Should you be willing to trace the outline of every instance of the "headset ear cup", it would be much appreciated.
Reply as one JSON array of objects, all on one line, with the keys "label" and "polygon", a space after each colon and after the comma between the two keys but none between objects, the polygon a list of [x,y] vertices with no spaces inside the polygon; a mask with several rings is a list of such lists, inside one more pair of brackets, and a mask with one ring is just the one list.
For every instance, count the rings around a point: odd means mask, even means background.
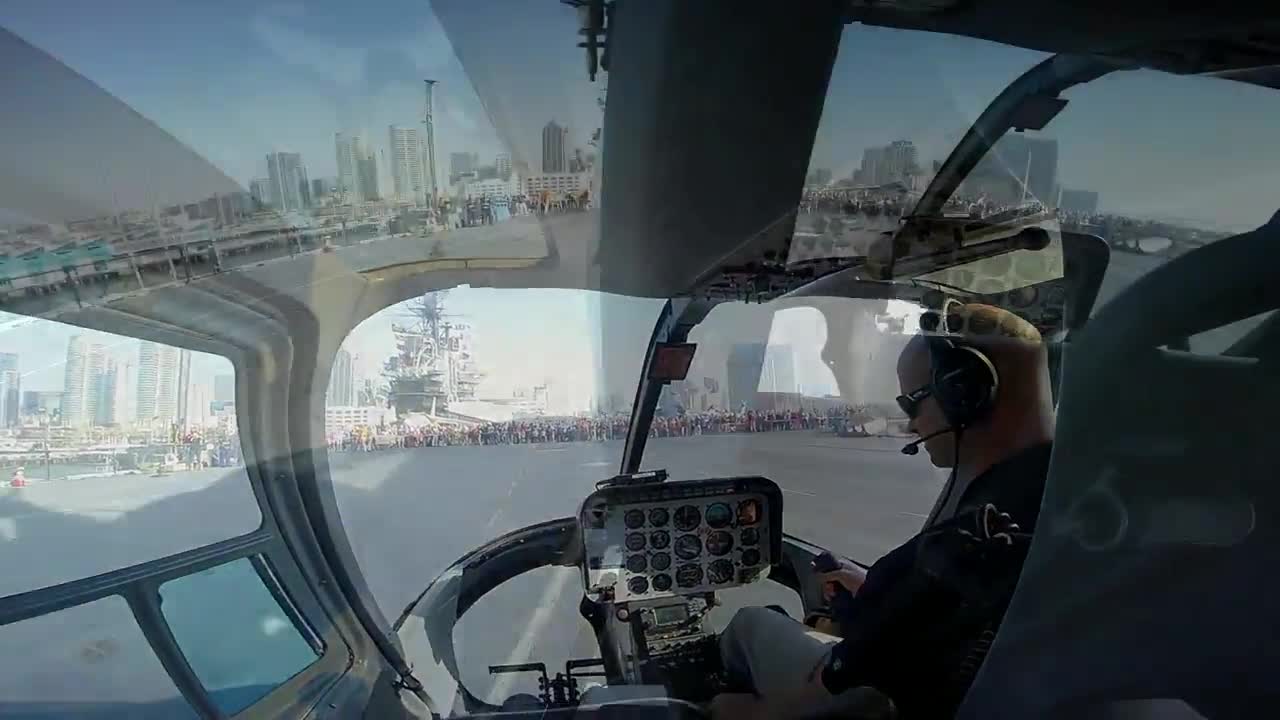
[{"label": "headset ear cup", "polygon": [[949,423],[955,428],[962,429],[982,419],[994,403],[998,389],[998,376],[994,365],[986,355],[976,348],[949,344],[948,347],[938,349],[934,355],[933,389],[938,402]]}]

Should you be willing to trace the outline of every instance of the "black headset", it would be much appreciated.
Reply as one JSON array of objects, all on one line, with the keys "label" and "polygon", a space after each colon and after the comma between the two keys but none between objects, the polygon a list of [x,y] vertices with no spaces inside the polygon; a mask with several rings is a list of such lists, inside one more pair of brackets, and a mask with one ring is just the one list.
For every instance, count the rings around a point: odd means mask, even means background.
[{"label": "black headset", "polygon": [[956,431],[960,431],[983,419],[993,406],[999,389],[999,376],[994,364],[987,355],[980,350],[953,337],[941,336],[927,336],[931,360],[931,391],[949,425]]}]

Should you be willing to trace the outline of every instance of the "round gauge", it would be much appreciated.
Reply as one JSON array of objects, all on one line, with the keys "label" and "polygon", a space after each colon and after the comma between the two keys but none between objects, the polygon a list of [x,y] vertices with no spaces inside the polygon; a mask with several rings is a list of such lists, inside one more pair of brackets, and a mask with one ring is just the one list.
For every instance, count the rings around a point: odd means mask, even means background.
[{"label": "round gauge", "polygon": [[697,558],[703,548],[700,539],[695,535],[681,535],[675,540],[674,547],[675,555],[679,558],[685,560],[691,560]]},{"label": "round gauge", "polygon": [[729,582],[733,579],[734,571],[734,567],[732,562],[726,559],[721,559],[711,562],[707,569],[708,580],[713,584],[721,584]]},{"label": "round gauge", "polygon": [[659,527],[665,526],[669,520],[669,511],[665,508],[658,507],[660,508],[654,508],[649,511],[649,521],[652,526]]},{"label": "round gauge", "polygon": [[698,509],[691,505],[685,505],[680,507],[675,511],[674,518],[674,524],[677,530],[684,531],[691,531],[697,527],[701,521],[701,515]]},{"label": "round gauge", "polygon": [[654,549],[665,549],[670,543],[670,536],[668,532],[663,530],[650,532],[649,539],[649,544]]},{"label": "round gauge", "polygon": [[754,548],[748,548],[741,553],[741,561],[744,566],[754,566],[759,564],[761,560],[761,556],[760,551]]},{"label": "round gauge", "polygon": [[722,556],[728,553],[733,547],[733,536],[727,531],[719,530],[709,534],[706,539],[706,548],[709,553],[716,556]]},{"label": "round gauge", "polygon": [[739,526],[747,526],[756,524],[760,519],[761,514],[759,501],[754,499],[749,499],[738,504],[737,511],[737,522]]},{"label": "round gauge", "polygon": [[672,580],[671,576],[664,573],[656,574],[652,579],[652,586],[657,591],[664,592],[669,590],[672,586]]},{"label": "round gauge", "polygon": [[671,561],[670,555],[664,552],[660,552],[654,554],[650,560],[650,564],[654,570],[665,570],[670,567]]},{"label": "round gauge", "polygon": [[627,585],[628,590],[633,594],[642,594],[648,591],[649,585],[647,578],[640,576],[634,576],[629,579]]},{"label": "round gauge", "polygon": [[643,510],[637,509],[628,510],[624,515],[624,523],[627,528],[631,529],[635,529],[643,526],[645,521],[645,514]]},{"label": "round gauge", "polygon": [[625,544],[628,550],[635,551],[643,549],[646,543],[645,536],[641,533],[628,533],[625,539]]},{"label": "round gauge", "polygon": [[747,546],[753,546],[758,544],[759,540],[759,531],[755,528],[746,528],[741,531],[740,540],[742,545]]},{"label": "round gauge", "polygon": [[729,505],[722,503],[715,503],[710,505],[706,509],[706,521],[708,525],[714,528],[722,528],[728,526],[732,520],[733,515]]},{"label": "round gauge", "polygon": [[700,565],[690,563],[681,565],[676,569],[676,582],[681,587],[687,588],[697,586],[702,582],[703,575],[703,571]]},{"label": "round gauge", "polygon": [[636,554],[628,557],[625,564],[626,569],[633,573],[643,573],[647,568],[648,564],[646,556],[642,554]]}]

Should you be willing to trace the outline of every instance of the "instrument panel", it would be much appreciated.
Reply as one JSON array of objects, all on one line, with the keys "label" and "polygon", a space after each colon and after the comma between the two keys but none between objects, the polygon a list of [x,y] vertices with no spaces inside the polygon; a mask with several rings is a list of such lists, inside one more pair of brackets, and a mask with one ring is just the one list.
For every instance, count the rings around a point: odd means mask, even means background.
[{"label": "instrument panel", "polygon": [[580,520],[583,530],[585,583],[588,592],[616,602],[705,593],[746,584],[764,577],[779,556],[781,545],[781,494],[776,485],[764,478],[733,478],[608,487],[595,493],[584,502]]}]

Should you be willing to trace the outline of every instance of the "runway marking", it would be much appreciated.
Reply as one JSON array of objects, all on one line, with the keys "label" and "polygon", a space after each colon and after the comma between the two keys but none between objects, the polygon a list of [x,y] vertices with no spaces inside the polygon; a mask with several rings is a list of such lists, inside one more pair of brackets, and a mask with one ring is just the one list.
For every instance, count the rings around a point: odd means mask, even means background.
[{"label": "runway marking", "polygon": [[580,467],[597,467],[606,466],[614,464],[613,462],[607,461],[595,461],[591,462],[583,463]]},{"label": "runway marking", "polygon": [[536,448],[534,452],[565,452],[570,448],[560,447],[555,447],[553,448]]},{"label": "runway marking", "polygon": [[[561,572],[556,574],[556,579],[548,583],[524,633],[506,660],[504,664],[514,664],[528,661],[535,642],[550,621],[554,604],[564,592],[565,586],[576,577],[573,572]],[[491,696],[503,698],[509,696],[510,686],[515,679],[514,674],[503,674],[495,681]]]},{"label": "runway marking", "polygon": [[783,493],[788,493],[811,497],[817,497],[817,494],[808,492],[785,488],[781,488]]},{"label": "runway marking", "polygon": [[903,511],[898,514],[902,515],[920,518],[927,519],[929,515],[923,514]]}]

